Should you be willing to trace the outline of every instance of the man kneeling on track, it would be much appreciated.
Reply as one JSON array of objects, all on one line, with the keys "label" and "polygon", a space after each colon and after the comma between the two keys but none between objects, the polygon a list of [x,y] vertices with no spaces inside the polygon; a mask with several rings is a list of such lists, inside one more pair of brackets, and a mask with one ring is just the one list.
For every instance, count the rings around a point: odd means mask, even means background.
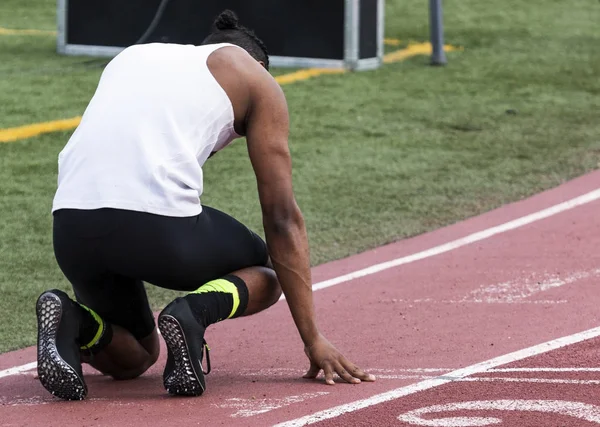
[{"label": "man kneeling on track", "polygon": [[[274,304],[284,292],[311,366],[304,377],[315,378],[322,369],[327,383],[332,385],[335,372],[348,383],[375,380],[341,355],[317,328],[313,306],[308,243],[303,217],[293,195],[290,153],[288,147],[288,112],[284,93],[268,71],[269,60],[264,44],[249,30],[239,25],[235,14],[226,10],[215,20],[215,29],[200,46],[153,43],[128,47],[108,64],[78,127],[59,156],[59,180],[52,210],[54,251],[59,266],[72,285],[77,303],[60,290],[45,291],[37,301],[38,335],[38,374],[43,387],[62,399],[83,399],[88,392],[82,373],[82,361],[117,379],[137,378],[156,362],[159,354],[158,335],[143,283],[189,293],[167,305],[158,317],[158,326],[169,350],[163,376],[164,387],[170,394],[198,396],[206,390],[202,361],[206,352],[207,370],[211,370],[204,334],[207,327],[221,320],[254,314]],[[199,198],[203,191],[203,165],[210,156],[241,136],[246,136],[249,155],[256,177],[267,244],[248,228],[223,212],[201,205]]]}]

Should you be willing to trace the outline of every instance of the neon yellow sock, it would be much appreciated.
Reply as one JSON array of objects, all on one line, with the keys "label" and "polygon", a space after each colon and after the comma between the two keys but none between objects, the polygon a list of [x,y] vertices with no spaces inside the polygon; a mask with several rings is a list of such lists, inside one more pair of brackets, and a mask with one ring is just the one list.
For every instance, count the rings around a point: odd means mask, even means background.
[{"label": "neon yellow sock", "polygon": [[206,283],[196,290],[190,293],[190,295],[196,294],[200,294],[213,293],[211,292],[230,294],[233,299],[233,304],[230,312],[227,318],[233,317],[236,313],[240,304],[240,297],[238,289],[235,284],[228,280],[224,279],[217,279]]},{"label": "neon yellow sock", "polygon": [[78,304],[91,315],[91,319],[88,315],[88,318],[84,320],[84,339],[89,337],[93,333],[92,338],[85,344],[80,346],[80,349],[84,350],[88,350],[99,342],[103,335],[106,329],[106,324],[104,320],[94,311],[88,307],[82,304]]}]

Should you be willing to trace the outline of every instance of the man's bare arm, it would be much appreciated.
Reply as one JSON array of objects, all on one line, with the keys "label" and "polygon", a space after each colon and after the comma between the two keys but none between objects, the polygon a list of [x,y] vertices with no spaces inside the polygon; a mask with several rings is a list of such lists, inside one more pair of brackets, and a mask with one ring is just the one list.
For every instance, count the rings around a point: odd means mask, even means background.
[{"label": "man's bare arm", "polygon": [[374,377],[366,373],[349,361],[330,343],[320,334],[316,323],[312,291],[308,240],[303,217],[296,202],[292,186],[292,163],[288,145],[289,119],[287,104],[283,92],[279,86],[266,71],[252,71],[250,79],[251,102],[246,121],[248,151],[256,176],[259,196],[263,214],[263,225],[272,262],[294,320],[305,346],[305,352],[310,361],[310,368],[304,377],[315,378],[322,369],[328,384],[334,384],[333,376],[335,372],[347,382],[357,383],[362,380],[373,381]]},{"label": "man's bare arm", "polygon": [[249,154],[256,176],[259,195],[263,216],[263,225],[271,259],[289,305],[294,320],[305,345],[311,345],[318,336],[313,304],[308,241],[303,216],[296,202],[292,186],[292,171],[291,158],[288,146],[289,121],[286,101],[280,86],[267,74],[256,79],[247,124],[247,141]]}]

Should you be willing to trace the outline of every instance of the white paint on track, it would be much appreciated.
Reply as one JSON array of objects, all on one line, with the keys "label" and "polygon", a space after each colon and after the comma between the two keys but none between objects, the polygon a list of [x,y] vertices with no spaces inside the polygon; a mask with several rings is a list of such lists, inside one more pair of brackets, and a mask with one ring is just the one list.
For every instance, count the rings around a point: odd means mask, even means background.
[{"label": "white paint on track", "polygon": [[600,188],[559,204],[482,231],[474,233],[459,239],[404,257],[381,263],[334,278],[317,283],[313,285],[313,290],[318,290],[330,287],[362,277],[431,257],[480,241],[499,234],[516,229],[574,208],[594,201],[600,199]]},{"label": "white paint on track", "polygon": [[[252,370],[246,370],[236,371],[237,374],[245,376],[276,377],[302,376],[307,371],[305,370],[290,368],[264,368],[266,369]],[[449,372],[455,368],[398,368],[394,369],[384,368],[377,368],[367,367],[365,370],[379,377],[381,375],[400,375],[408,373],[414,374],[415,373],[440,373]]]},{"label": "white paint on track", "polygon": [[509,301],[496,299],[496,300],[471,299],[443,300],[438,300],[431,298],[422,298],[413,300],[399,299],[395,301],[409,303],[425,303],[458,304],[527,304],[542,305],[563,304],[569,302],[566,300],[513,300]]},{"label": "white paint on track", "polygon": [[527,378],[505,377],[468,377],[457,380],[457,381],[468,382],[508,382],[531,383],[560,384],[587,385],[600,385],[600,380],[588,380],[566,379],[538,378]]},{"label": "white paint on track", "polygon": [[312,424],[376,405],[419,392],[427,390],[476,374],[485,372],[490,369],[554,350],[600,336],[600,327],[567,336],[485,361],[465,368],[459,369],[444,375],[399,388],[364,399],[341,405],[289,421],[277,424],[276,427],[298,427]]},{"label": "white paint on track", "polygon": [[233,409],[237,411],[230,416],[235,418],[242,417],[250,417],[261,414],[290,405],[303,402],[307,400],[330,394],[327,392],[314,392],[312,393],[306,393],[299,395],[283,397],[284,398],[264,398],[260,399],[252,398],[232,398],[226,399],[224,403],[213,405],[220,408]]},{"label": "white paint on track", "polygon": [[533,367],[529,368],[503,368],[491,369],[486,372],[491,373],[507,373],[530,372],[542,372],[559,373],[582,372],[600,372],[600,368],[586,367],[566,367],[562,368],[542,367]]},{"label": "white paint on track", "polygon": [[568,274],[563,277],[555,274],[551,275],[547,274],[541,275],[534,273],[529,277],[488,285],[484,285],[470,292],[462,298],[453,300],[437,300],[433,298],[423,298],[411,300],[393,300],[410,303],[438,303],[461,304],[469,303],[484,304],[543,304],[543,305],[568,303],[568,300],[539,300],[525,299],[534,295],[556,288],[574,283],[578,281],[600,276],[600,269],[594,269],[589,271],[579,271]]},{"label": "white paint on track", "polygon": [[600,424],[600,407],[598,406],[584,403],[558,400],[490,400],[486,401],[480,401],[460,402],[426,407],[408,412],[399,416],[398,420],[414,425],[436,427],[465,427],[497,425],[502,423],[501,419],[493,417],[464,417],[422,418],[422,415],[444,412],[471,410],[481,411],[485,410],[492,411],[518,411],[539,412],[549,414],[567,416],[591,422]]},{"label": "white paint on track", "polygon": [[600,273],[600,269],[596,269],[589,271],[582,271],[570,273],[562,277],[558,275],[543,275],[541,278],[536,272],[529,277],[490,285],[486,285],[472,291],[459,302],[509,303],[523,303],[524,299],[539,293],[570,284],[592,277],[597,277]]},{"label": "white paint on track", "polygon": [[37,366],[37,362],[32,362],[23,365],[7,369],[0,371],[0,378],[1,378],[18,374],[35,369]]},{"label": "white paint on track", "polygon": [[[364,370],[376,376],[378,380],[387,379],[385,380],[426,379],[438,378],[442,374],[453,370],[455,368],[398,368],[394,369],[384,368],[368,368]],[[475,382],[479,381],[484,382],[489,381],[553,383],[566,384],[595,385],[600,385],[600,380],[556,379],[552,378],[510,377],[504,377],[490,376],[488,377],[468,377],[454,380],[459,381]],[[483,374],[516,373],[549,373],[553,374],[568,373],[596,373],[600,372],[600,368],[545,368],[506,368],[488,369]],[[305,371],[291,368],[269,368],[268,369],[233,371],[229,374],[253,377],[261,377],[265,378],[274,377],[301,377]]]},{"label": "white paint on track", "polygon": [[[507,377],[467,377],[454,380],[457,382],[502,382],[533,383],[556,384],[587,385],[600,385],[600,380],[589,380],[567,379],[543,378],[529,378]],[[419,379],[423,380],[426,379],[437,378],[430,375],[407,375],[395,374],[391,375],[387,374],[377,375],[376,376],[378,380],[384,379],[393,380]],[[484,373],[490,372],[489,370]]]}]

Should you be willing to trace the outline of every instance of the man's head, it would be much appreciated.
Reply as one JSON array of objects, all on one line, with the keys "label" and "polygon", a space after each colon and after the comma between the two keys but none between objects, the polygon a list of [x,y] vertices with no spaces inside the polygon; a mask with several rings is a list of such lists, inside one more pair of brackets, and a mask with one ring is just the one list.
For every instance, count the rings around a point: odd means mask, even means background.
[{"label": "man's head", "polygon": [[238,18],[235,13],[229,10],[225,10],[217,17],[214,23],[214,30],[201,44],[231,43],[243,48],[255,59],[261,63],[268,71],[269,67],[269,62],[268,53],[265,44],[250,30],[238,24]]}]

